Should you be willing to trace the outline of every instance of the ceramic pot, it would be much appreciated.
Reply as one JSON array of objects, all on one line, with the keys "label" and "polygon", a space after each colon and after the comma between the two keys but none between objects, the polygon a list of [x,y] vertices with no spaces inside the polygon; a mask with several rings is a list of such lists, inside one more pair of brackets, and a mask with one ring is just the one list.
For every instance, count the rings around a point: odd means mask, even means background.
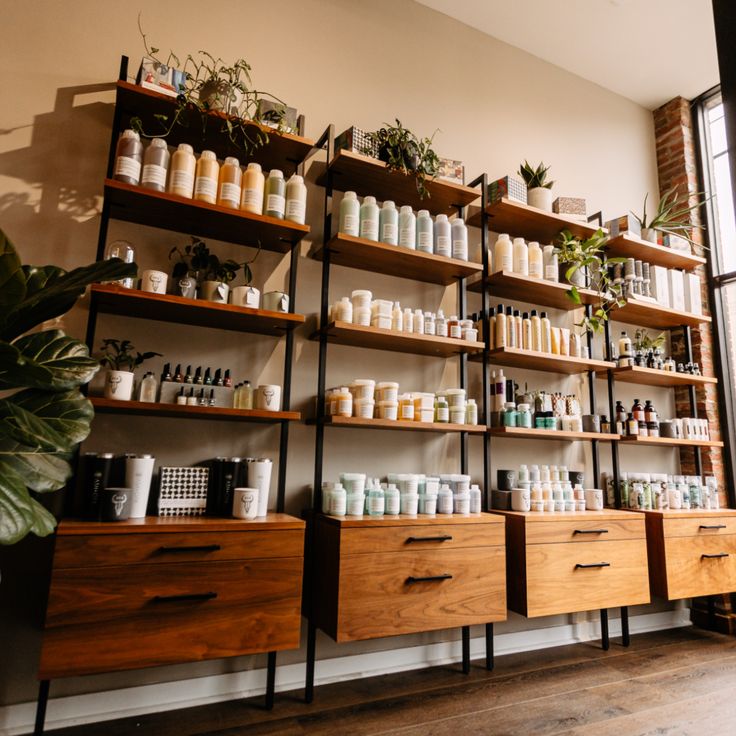
[{"label": "ceramic pot", "polygon": [[186,298],[192,299],[196,299],[197,280],[192,276],[186,275],[178,278],[172,276],[169,282],[170,284],[170,290],[172,294]]},{"label": "ceramic pot", "polygon": [[200,298],[206,300],[218,303],[222,303],[226,304],[228,302],[229,286],[221,281],[202,281],[201,288]]},{"label": "ceramic pot", "polygon": [[239,286],[232,289],[230,295],[231,304],[238,306],[258,309],[260,302],[260,291],[252,286]]},{"label": "ceramic pot", "polygon": [[134,373],[129,371],[108,370],[105,377],[104,398],[125,401],[130,400],[132,396],[134,383]]},{"label": "ceramic pot", "polygon": [[534,187],[527,190],[527,201],[529,205],[547,212],[552,212],[552,190],[546,187]]},{"label": "ceramic pot", "polygon": [[165,294],[167,285],[168,275],[162,271],[154,270],[145,270],[142,275],[140,289],[145,292],[159,294]]}]

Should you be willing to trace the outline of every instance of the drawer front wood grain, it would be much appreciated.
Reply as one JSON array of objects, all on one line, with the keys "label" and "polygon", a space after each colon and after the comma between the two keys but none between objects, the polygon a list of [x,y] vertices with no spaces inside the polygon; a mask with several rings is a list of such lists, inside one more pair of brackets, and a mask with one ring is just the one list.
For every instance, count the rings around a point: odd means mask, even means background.
[{"label": "drawer front wood grain", "polygon": [[303,541],[304,533],[301,529],[275,531],[158,533],[145,533],[125,535],[99,535],[61,536],[57,538],[54,560],[54,569],[137,564],[168,564],[182,562],[213,561],[243,559],[297,557],[303,556]]},{"label": "drawer front wood grain", "polygon": [[338,642],[367,639],[498,621],[506,619],[505,570],[505,555],[503,546],[470,549],[428,550],[413,552],[346,556],[342,558],[340,568],[336,638]]},{"label": "drawer front wood grain", "polygon": [[730,592],[736,590],[736,535],[728,536],[684,537],[666,538],[664,543],[667,581],[667,597],[672,600]]},{"label": "drawer front wood grain", "polygon": [[736,519],[735,515],[723,516],[708,514],[686,518],[664,518],[663,523],[664,533],[667,538],[676,537],[692,537],[736,535]]},{"label": "drawer front wood grain", "polygon": [[504,525],[497,523],[485,523],[456,525],[439,523],[431,526],[397,526],[354,528],[341,529],[341,554],[347,555],[355,554],[431,550],[443,550],[504,545]]},{"label": "drawer front wood grain", "polygon": [[576,542],[614,541],[645,538],[645,521],[643,516],[631,514],[632,519],[614,520],[604,520],[586,519],[582,513],[580,520],[550,521],[526,521],[526,544]]},{"label": "drawer front wood grain", "polygon": [[527,545],[526,553],[527,616],[531,617],[648,603],[650,599],[645,539],[624,541],[547,544]]}]

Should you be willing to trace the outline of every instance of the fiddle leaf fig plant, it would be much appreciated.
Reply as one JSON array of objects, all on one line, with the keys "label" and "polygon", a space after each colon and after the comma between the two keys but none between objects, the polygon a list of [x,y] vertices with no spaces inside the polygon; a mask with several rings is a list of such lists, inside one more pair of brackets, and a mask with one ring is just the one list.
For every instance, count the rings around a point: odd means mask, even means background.
[{"label": "fiddle leaf fig plant", "polygon": [[55,266],[36,267],[22,264],[13,244],[0,229],[0,544],[14,544],[29,533],[44,536],[53,532],[57,520],[37,499],[35,495],[60,490],[72,474],[71,458],[76,446],[88,436],[94,411],[91,403],[81,394],[80,387],[88,383],[99,369],[99,362],[90,356],[87,346],[58,329],[44,329],[43,323],[61,316],[71,308],[89,284],[136,276],[137,266],[117,259],[102,261],[67,272]]}]

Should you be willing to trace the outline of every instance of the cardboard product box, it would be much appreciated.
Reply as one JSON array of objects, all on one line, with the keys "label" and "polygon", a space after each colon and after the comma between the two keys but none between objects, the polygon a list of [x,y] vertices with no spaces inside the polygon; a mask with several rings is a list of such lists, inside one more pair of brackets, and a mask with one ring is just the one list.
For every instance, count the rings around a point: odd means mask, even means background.
[{"label": "cardboard product box", "polygon": [[205,513],[207,497],[209,474],[209,469],[204,467],[162,467],[160,471],[160,485],[158,503],[158,510],[159,516],[200,516]]},{"label": "cardboard product box", "polygon": [[684,253],[692,253],[691,246],[688,240],[680,236],[671,234],[664,234],[662,244],[665,246]]},{"label": "cardboard product box", "polygon": [[685,311],[698,315],[702,315],[702,300],[700,279],[697,274],[691,273],[683,273],[684,287],[684,295]]},{"label": "cardboard product box", "polygon": [[669,308],[671,306],[670,299],[668,270],[665,266],[652,265],[650,268],[650,292],[660,306]]},{"label": "cardboard product box", "polygon": [[586,201],[584,198],[566,197],[559,197],[553,201],[552,207],[553,213],[571,216],[582,221],[587,221],[587,212]]},{"label": "cardboard product box", "polygon": [[617,235],[628,234],[641,238],[641,227],[639,222],[633,216],[629,214],[606,222],[604,227],[608,230],[611,237],[616,237]]},{"label": "cardboard product box", "polygon": [[464,167],[462,161],[440,157],[439,171],[436,177],[439,179],[463,185],[465,180],[464,173]]},{"label": "cardboard product box", "polygon": [[515,201],[527,204],[527,185],[522,181],[510,176],[506,176],[488,184],[488,194],[489,204],[493,204],[505,197]]},{"label": "cardboard product box", "polygon": [[263,124],[274,129],[278,129],[279,125],[278,116],[283,109],[282,128],[287,132],[296,134],[298,129],[297,123],[298,113],[297,109],[292,107],[282,105],[274,101],[266,99],[259,99],[259,105],[260,119]]},{"label": "cardboard product box", "polygon": [[378,158],[378,146],[368,139],[367,132],[355,126],[352,126],[336,137],[335,142],[335,151],[344,150],[353,152]]},{"label": "cardboard product box", "polygon": [[675,269],[668,269],[668,276],[670,299],[670,307],[676,310],[685,311],[684,281],[683,276],[683,272]]}]

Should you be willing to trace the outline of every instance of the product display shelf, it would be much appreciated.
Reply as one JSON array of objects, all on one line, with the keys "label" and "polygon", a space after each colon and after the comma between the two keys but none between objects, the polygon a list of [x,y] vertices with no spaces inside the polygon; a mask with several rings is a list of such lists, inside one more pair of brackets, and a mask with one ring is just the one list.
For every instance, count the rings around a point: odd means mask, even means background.
[{"label": "product display shelf", "polygon": [[89,397],[97,413],[110,413],[179,418],[206,419],[214,419],[230,421],[246,421],[262,423],[275,423],[301,420],[301,413],[292,411],[270,411],[254,409],[238,409],[213,406],[193,406],[163,403],[152,403],[136,401],[123,401],[98,397]]},{"label": "product display shelf", "polygon": [[695,386],[718,383],[717,379],[713,377],[701,376],[636,366],[629,366],[612,368],[613,376],[617,382],[664,387],[671,387],[691,385]]},{"label": "product display shelf", "polygon": [[325,417],[320,420],[310,420],[311,424],[321,424],[325,426],[364,429],[394,430],[445,433],[458,433],[463,432],[471,434],[482,434],[487,430],[484,424],[475,425],[401,420],[395,420],[375,418],[347,417],[334,415]]},{"label": "product display shelf", "polygon": [[715,440],[705,440],[683,439],[660,437],[623,436],[619,439],[622,444],[636,446],[686,447],[724,447],[724,442]]},{"label": "product display shelf", "polygon": [[[507,233],[512,237],[523,237],[527,240],[538,241],[541,245],[550,244],[562,230],[567,230],[577,237],[590,237],[598,230],[598,226],[577,220],[570,216],[548,212],[526,204],[505,197],[486,206],[489,229],[496,233]],[[472,214],[468,219],[468,224],[479,227],[482,225],[481,211],[471,207]]]},{"label": "product display shelf", "polygon": [[172,534],[201,531],[216,532],[238,531],[283,530],[304,529],[304,521],[284,513],[269,512],[266,516],[248,520],[232,518],[220,518],[208,516],[172,517],[149,516],[112,523],[66,518],[62,523],[65,536],[85,536],[89,534],[110,535],[127,535],[150,531]]},{"label": "product display shelf", "polygon": [[430,254],[356,237],[342,233],[337,233],[320,249],[315,253],[315,258],[324,259],[325,250],[329,251],[331,264],[429,283],[448,285],[459,279],[478,274],[482,271],[482,264]]},{"label": "product display shelf", "polygon": [[510,427],[491,427],[487,430],[490,435],[497,437],[503,437],[515,439],[523,439],[557,441],[567,441],[590,440],[609,442],[620,440],[620,435],[611,433],[566,431],[560,430],[549,430],[534,428]]},{"label": "product display shelf", "polygon": [[649,242],[630,234],[621,234],[609,239],[607,246],[607,250],[611,256],[633,258],[655,265],[659,265],[670,268],[686,269],[690,270],[706,263],[706,258]]},{"label": "product display shelf", "polygon": [[[615,363],[608,361],[584,358],[505,347],[493,349],[487,352],[486,358],[491,364],[518,368],[555,373],[572,375],[584,373],[590,371],[604,371],[614,367]],[[475,362],[480,361],[483,357],[476,354],[469,359]]]},{"label": "product display shelf", "polygon": [[[480,342],[412,333],[405,333],[369,326],[365,326],[339,321],[332,321],[325,329],[328,342],[335,344],[413,354],[447,358],[463,354],[477,354],[484,349],[484,343]],[[319,330],[313,334],[311,339],[318,340],[323,331]]]},{"label": "product display shelf", "polygon": [[91,298],[100,312],[192,326],[278,336],[304,323],[305,319],[301,314],[276,312],[192,299],[168,294],[155,294],[135,289],[129,289],[113,284],[96,284],[91,287]]},{"label": "product display shelf", "polygon": [[293,245],[309,234],[309,226],[264,215],[257,215],[230,208],[198,201],[172,194],[157,192],[111,179],[105,179],[105,195],[111,218],[162,229],[254,247],[259,246],[265,250],[288,253]]},{"label": "product display shelf", "polygon": [[[452,214],[478,199],[478,189],[439,179],[427,180],[425,185],[431,197],[422,199],[417,189],[414,175],[389,170],[385,163],[369,156],[346,150],[336,150],[330,159],[327,168],[332,176],[332,188],[341,191],[355,191],[358,196],[372,195],[377,197],[378,201],[393,200],[397,206],[410,205],[414,210],[427,209],[432,214]],[[327,171],[323,171],[317,178],[317,183],[323,186],[327,183]]]},{"label": "product display shelf", "polygon": [[[173,124],[166,141],[171,144],[188,143],[194,146],[196,153],[206,149],[213,150],[220,159],[230,156],[242,157],[244,151],[231,140],[227,130],[227,120],[236,121],[235,117],[216,111],[202,113],[192,107],[181,115],[182,124]],[[128,127],[131,117],[141,118],[147,135],[162,135],[169,127],[177,106],[176,99],[153,90],[148,89],[121,79],[116,84],[116,109],[121,117],[121,128]],[[246,129],[250,138],[264,137],[264,145],[257,149],[253,157],[241,160],[241,165],[251,159],[260,162],[264,169],[279,168],[290,174],[307,156],[314,145],[314,141],[301,135],[286,132],[280,133],[274,129],[248,120]],[[165,115],[169,119],[159,123],[155,115]],[[202,124],[202,115],[206,116],[206,125]],[[303,127],[303,118],[297,122]]]},{"label": "product display shelf", "polygon": [[665,329],[682,326],[697,327],[701,324],[711,322],[711,317],[704,315],[698,315],[665,307],[654,303],[630,300],[622,307],[614,309],[610,315],[611,321],[659,329]]}]

